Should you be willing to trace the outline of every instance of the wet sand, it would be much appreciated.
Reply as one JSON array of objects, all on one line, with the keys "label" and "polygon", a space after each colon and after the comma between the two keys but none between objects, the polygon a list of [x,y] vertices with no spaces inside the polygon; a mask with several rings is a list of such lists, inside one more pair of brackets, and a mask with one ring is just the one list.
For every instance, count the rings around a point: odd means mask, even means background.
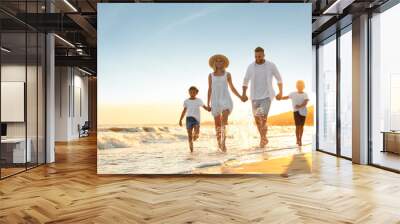
[{"label": "wet sand", "polygon": [[308,173],[312,171],[312,152],[305,152],[307,153],[302,153],[286,156],[266,159],[261,161],[246,163],[239,164],[234,161],[230,161],[220,166],[216,166],[204,168],[197,169],[192,172],[194,174],[267,174],[284,175],[288,175],[302,173]]}]

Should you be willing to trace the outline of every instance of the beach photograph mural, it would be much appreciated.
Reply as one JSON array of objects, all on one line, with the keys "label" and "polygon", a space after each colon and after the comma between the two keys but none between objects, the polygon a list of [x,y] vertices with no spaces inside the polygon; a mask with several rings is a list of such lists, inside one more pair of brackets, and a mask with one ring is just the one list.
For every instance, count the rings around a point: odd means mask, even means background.
[{"label": "beach photograph mural", "polygon": [[[194,4],[149,4],[103,3],[98,6],[98,93],[97,174],[285,174],[311,171],[312,161],[311,151],[315,136],[314,123],[315,82],[312,75],[311,18],[311,5],[226,3]],[[116,26],[124,21],[124,26]]]}]

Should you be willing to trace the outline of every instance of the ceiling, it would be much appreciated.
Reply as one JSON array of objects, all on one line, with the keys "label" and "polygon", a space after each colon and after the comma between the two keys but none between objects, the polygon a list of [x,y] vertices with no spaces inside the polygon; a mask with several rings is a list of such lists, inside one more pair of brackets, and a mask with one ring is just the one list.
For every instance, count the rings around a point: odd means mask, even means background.
[{"label": "ceiling", "polygon": [[[5,32],[15,33],[27,28],[41,32],[54,32],[58,35],[55,39],[56,49],[56,65],[63,65],[78,66],[96,74],[97,38],[97,14],[96,9],[97,3],[118,3],[177,2],[177,1],[159,0],[149,1],[151,0],[47,0],[47,5],[45,0],[1,0],[0,5],[0,19],[2,31]],[[220,2],[242,3],[246,2],[261,3],[265,2],[274,3],[312,3],[312,21],[313,43],[317,42],[334,32],[339,20],[351,22],[351,17],[365,11],[377,7],[388,0],[280,0],[271,0],[267,1],[255,0],[251,1],[217,0],[210,1],[204,0],[202,1],[179,1],[180,2],[199,2],[203,3]],[[346,26],[346,22],[342,22],[340,26]],[[16,42],[20,38],[15,38]]]}]

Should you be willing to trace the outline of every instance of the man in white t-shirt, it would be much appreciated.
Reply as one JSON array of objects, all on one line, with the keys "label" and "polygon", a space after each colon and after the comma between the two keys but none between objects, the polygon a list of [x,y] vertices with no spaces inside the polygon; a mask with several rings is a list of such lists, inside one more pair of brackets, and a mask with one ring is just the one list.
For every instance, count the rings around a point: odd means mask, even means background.
[{"label": "man in white t-shirt", "polygon": [[248,98],[246,94],[249,82],[251,83],[250,90],[250,96],[252,103],[252,107],[253,113],[257,126],[260,136],[260,147],[264,147],[268,143],[267,134],[267,119],[271,104],[272,100],[275,98],[275,92],[273,88],[273,77],[277,80],[279,91],[278,95],[276,97],[278,98],[282,97],[282,88],[283,88],[281,76],[275,64],[269,61],[265,60],[264,48],[258,47],[255,50],[255,62],[251,63],[248,67],[246,73],[243,83],[243,91],[241,99],[244,103]]}]

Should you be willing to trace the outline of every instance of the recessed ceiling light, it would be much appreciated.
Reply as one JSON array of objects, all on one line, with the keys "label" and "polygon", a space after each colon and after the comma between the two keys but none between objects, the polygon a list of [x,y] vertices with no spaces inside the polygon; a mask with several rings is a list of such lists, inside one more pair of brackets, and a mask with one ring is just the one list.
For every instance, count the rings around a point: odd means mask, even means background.
[{"label": "recessed ceiling light", "polygon": [[337,0],[327,8],[322,14],[342,14],[344,9],[353,3],[356,0]]},{"label": "recessed ceiling light", "polygon": [[64,0],[64,1],[73,11],[78,12],[78,11],[68,0]]},{"label": "recessed ceiling light", "polygon": [[75,45],[74,45],[70,42],[60,36],[56,34],[53,35],[65,43],[73,48],[75,48]]},{"label": "recessed ceiling light", "polygon": [[91,76],[93,75],[89,72],[85,70],[78,67],[78,71],[79,70],[84,73],[90,76]]},{"label": "recessed ceiling light", "polygon": [[10,53],[12,51],[4,47],[1,47],[1,51],[3,51],[7,53]]}]

